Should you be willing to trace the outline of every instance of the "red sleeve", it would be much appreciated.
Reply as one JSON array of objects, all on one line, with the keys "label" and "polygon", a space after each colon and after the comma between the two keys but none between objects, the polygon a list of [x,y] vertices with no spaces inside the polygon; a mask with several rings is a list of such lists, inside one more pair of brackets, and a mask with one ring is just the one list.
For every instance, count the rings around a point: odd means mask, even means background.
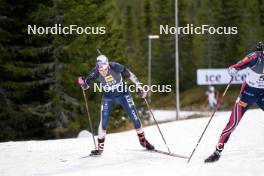
[{"label": "red sleeve", "polygon": [[245,69],[244,68],[253,66],[256,62],[258,57],[256,52],[254,52],[250,54],[245,57],[245,58],[233,65],[232,64],[231,69],[232,67],[239,70],[241,69]]}]

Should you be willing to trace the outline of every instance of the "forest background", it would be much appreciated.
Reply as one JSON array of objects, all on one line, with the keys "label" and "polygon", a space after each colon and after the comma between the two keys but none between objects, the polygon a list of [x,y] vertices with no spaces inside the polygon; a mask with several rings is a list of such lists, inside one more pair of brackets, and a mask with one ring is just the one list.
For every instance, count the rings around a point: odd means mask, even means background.
[{"label": "forest background", "polygon": [[[95,65],[95,60],[98,55],[95,49],[99,45],[104,53],[110,60],[123,64],[133,71],[143,83],[147,85],[148,34],[159,34],[159,25],[175,26],[174,6],[174,0],[15,0],[11,1],[5,0],[0,0],[0,137],[0,141],[34,139],[66,138],[76,136],[81,129],[88,129],[88,121],[85,111],[81,90],[77,82],[77,76],[86,75]],[[179,26],[185,26],[190,23],[199,26],[206,24],[213,26],[238,26],[238,35],[179,35],[180,82],[181,102],[181,107],[188,110],[198,108],[203,104],[205,87],[197,86],[196,79],[196,69],[201,68],[226,68],[254,50],[257,42],[264,39],[264,0],[179,0]],[[175,109],[175,35],[161,35],[159,39],[152,41],[152,84],[172,85],[173,93],[152,94],[152,106],[159,109]],[[106,26],[106,35],[27,35],[27,28],[28,24],[40,26],[53,26],[58,23],[67,26],[73,24],[80,26]],[[101,93],[95,93],[87,91],[91,117],[93,122],[94,130],[96,130],[100,119],[100,109]],[[117,131],[127,126],[129,119],[122,120],[121,116],[128,116],[118,107],[111,115],[111,119],[108,128],[109,132]],[[228,103],[224,103],[223,107],[230,108],[238,91],[239,86],[233,86]],[[135,98],[136,105],[142,106],[143,102],[140,98]],[[220,85],[219,90],[224,88]]]}]

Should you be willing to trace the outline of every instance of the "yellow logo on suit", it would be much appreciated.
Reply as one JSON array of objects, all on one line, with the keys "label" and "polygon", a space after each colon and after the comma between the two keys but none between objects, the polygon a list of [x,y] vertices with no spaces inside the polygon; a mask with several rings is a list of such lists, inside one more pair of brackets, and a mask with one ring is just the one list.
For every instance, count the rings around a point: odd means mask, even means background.
[{"label": "yellow logo on suit", "polygon": [[110,82],[114,80],[114,79],[112,75],[108,75],[110,76],[106,76],[105,79],[106,82]]}]

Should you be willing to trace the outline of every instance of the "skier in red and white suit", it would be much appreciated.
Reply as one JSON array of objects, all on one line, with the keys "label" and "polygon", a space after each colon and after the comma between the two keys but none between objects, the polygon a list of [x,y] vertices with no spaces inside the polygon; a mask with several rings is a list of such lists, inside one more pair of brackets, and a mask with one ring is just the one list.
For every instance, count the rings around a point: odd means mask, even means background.
[{"label": "skier in red and white suit", "polygon": [[214,162],[219,160],[225,144],[228,140],[231,134],[235,129],[238,125],[244,114],[248,109],[251,106],[256,103],[264,111],[264,42],[259,42],[258,46],[256,51],[248,55],[242,60],[236,64],[229,67],[229,74],[234,77],[238,71],[243,69],[247,69],[247,76],[245,81],[242,86],[239,97],[237,99],[232,109],[232,113],[230,117],[229,121],[226,126],[222,132],[217,145],[215,152],[206,159],[205,162]]}]

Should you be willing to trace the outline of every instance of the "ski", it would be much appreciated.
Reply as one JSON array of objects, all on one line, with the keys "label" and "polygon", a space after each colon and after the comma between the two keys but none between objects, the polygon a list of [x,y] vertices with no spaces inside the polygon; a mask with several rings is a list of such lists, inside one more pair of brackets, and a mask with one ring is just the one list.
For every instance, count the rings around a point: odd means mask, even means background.
[{"label": "ski", "polygon": [[88,155],[82,156],[77,158],[71,159],[60,159],[60,162],[66,162],[80,159],[83,159],[91,157],[92,158],[93,157],[95,157],[93,158],[98,157],[102,155],[96,155],[90,154]]},{"label": "ski", "polygon": [[102,154],[98,155],[90,154],[89,155],[81,157],[80,158],[80,159],[90,157],[100,157],[101,155]]},{"label": "ski", "polygon": [[[173,153],[170,153],[165,151],[154,149],[156,150],[143,150],[141,151],[145,151],[149,152],[162,154],[167,155],[173,157],[175,157],[185,159],[189,159],[189,157],[187,156],[182,155]],[[78,158],[73,159],[73,160],[78,159],[83,159],[91,157],[99,157],[102,155],[98,155],[90,154],[88,155],[82,156]],[[67,162],[70,160],[66,159],[60,159],[61,162]]]},{"label": "ski", "polygon": [[91,152],[90,154],[78,157],[78,158],[71,159],[69,160],[70,159],[60,159],[60,162],[66,162],[70,161],[70,160],[83,159],[91,157],[98,157],[102,155],[100,154],[95,154]]},{"label": "ski", "polygon": [[188,159],[190,158],[187,156],[182,155],[173,153],[171,153],[160,150],[154,149],[156,150],[146,150],[146,151],[158,153],[170,156],[179,158]]}]

